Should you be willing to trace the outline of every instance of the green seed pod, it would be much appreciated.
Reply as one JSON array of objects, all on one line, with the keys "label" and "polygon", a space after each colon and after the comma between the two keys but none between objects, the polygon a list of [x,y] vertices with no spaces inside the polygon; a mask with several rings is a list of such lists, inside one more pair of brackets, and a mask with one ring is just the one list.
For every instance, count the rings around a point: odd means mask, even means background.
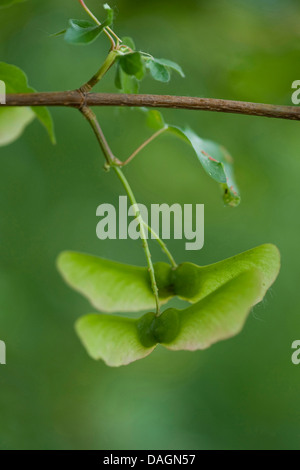
[{"label": "green seed pod", "polygon": [[200,281],[200,276],[201,268],[193,263],[185,262],[178,266],[176,269],[172,271],[171,280],[172,286],[173,284],[174,294],[184,299],[189,300],[191,299],[199,293]]},{"label": "green seed pod", "polygon": [[154,269],[157,287],[159,292],[160,299],[166,299],[172,297],[174,294],[172,283],[172,267],[168,264],[164,262],[158,262],[154,264]]},{"label": "green seed pod", "polygon": [[175,309],[169,308],[158,317],[156,317],[153,323],[151,328],[154,336],[157,342],[157,343],[161,343],[166,344],[171,343],[177,336],[179,332],[180,328],[180,322],[179,311]]},{"label": "green seed pod", "polygon": [[138,320],[137,325],[138,335],[141,343],[145,348],[149,348],[157,344],[157,343],[152,327],[154,322],[156,318],[155,314],[150,312],[144,315]]},{"label": "green seed pod", "polygon": [[149,348],[159,343],[167,344],[172,342],[177,336],[179,332],[180,328],[180,324],[179,311],[175,309],[169,308],[159,316],[157,318],[154,313],[148,313],[142,316],[138,321],[137,326],[139,337],[141,343],[144,347]]}]

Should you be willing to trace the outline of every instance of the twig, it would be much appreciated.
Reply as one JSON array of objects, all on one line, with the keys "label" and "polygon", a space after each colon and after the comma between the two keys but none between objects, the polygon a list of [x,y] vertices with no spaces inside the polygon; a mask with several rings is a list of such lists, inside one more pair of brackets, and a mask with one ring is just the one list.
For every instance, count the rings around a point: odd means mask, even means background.
[{"label": "twig", "polygon": [[125,159],[127,160],[123,162],[119,165],[122,167],[125,166],[131,162],[142,150],[160,135],[167,130],[168,127],[166,125],[165,127],[161,129],[156,132],[142,144],[131,154],[129,158]]},{"label": "twig", "polygon": [[[300,120],[300,106],[283,106],[248,102],[224,100],[211,98],[205,98],[178,96],[160,95],[143,95],[139,94],[135,95],[102,93],[89,93],[85,95],[85,105],[92,107],[95,106],[114,106],[137,107],[170,108],[230,113],[259,116],[292,120]],[[78,91],[68,91],[64,92],[37,93],[27,94],[8,94],[6,97],[6,105],[0,105],[0,106],[62,106],[79,108],[82,104],[83,99],[82,94]]]}]

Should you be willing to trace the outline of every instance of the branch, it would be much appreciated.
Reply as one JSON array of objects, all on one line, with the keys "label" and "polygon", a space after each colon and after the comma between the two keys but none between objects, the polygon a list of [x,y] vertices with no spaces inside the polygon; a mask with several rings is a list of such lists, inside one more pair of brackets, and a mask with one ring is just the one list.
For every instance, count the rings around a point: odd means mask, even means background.
[{"label": "branch", "polygon": [[102,93],[91,93],[83,94],[79,91],[74,91],[26,94],[8,94],[6,98],[6,105],[0,106],[63,106],[79,108],[83,106],[114,106],[137,107],[170,108],[219,112],[259,116],[292,120],[300,120],[300,107],[294,106],[284,106],[217,99],[179,96],[157,95],[144,95],[138,94],[134,95]]}]

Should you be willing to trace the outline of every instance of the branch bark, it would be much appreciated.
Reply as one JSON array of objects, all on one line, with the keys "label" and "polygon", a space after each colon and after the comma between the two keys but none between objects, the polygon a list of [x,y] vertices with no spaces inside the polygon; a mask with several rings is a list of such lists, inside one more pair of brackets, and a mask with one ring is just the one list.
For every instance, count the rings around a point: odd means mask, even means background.
[{"label": "branch bark", "polygon": [[78,90],[73,91],[23,94],[8,94],[6,97],[6,104],[0,106],[59,106],[81,108],[85,106],[91,107],[100,106],[148,107],[159,108],[168,108],[194,110],[198,110],[259,116],[292,120],[300,120],[300,106],[284,106],[256,103],[208,98],[189,97],[185,96],[155,95],[138,94],[134,95],[102,93],[88,93],[84,94]]}]

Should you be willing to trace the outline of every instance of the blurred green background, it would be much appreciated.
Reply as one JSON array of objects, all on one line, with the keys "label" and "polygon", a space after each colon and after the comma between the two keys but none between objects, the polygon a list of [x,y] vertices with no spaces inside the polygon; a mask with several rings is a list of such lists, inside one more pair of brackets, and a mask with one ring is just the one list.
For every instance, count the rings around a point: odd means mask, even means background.
[{"label": "blurred green background", "polygon": [[[242,196],[239,208],[224,208],[218,187],[203,171],[191,149],[175,138],[164,136],[147,148],[126,170],[138,201],[145,203],[205,203],[205,246],[200,252],[184,251],[184,240],[169,241],[177,260],[208,264],[266,242],[276,243],[282,254],[282,273],[264,301],[252,311],[242,334],[202,352],[171,352],[159,347],[148,358],[115,370],[90,359],[75,334],[72,324],[80,316],[93,311],[87,301],[66,286],[56,271],[55,260],[60,251],[69,249],[87,252],[133,264],[145,265],[140,241],[101,241],[96,238],[96,207],[103,202],[116,203],[123,191],[115,175],[102,172],[103,160],[88,125],[76,110],[53,109],[58,143],[56,147],[51,146],[46,133],[36,121],[28,127],[21,139],[10,146],[1,148],[0,163],[0,338],[7,344],[7,366],[0,366],[0,449],[300,449],[300,367],[291,363],[291,342],[300,338],[299,239],[300,162],[299,122],[202,112],[171,110],[165,112],[166,119],[175,124],[188,124],[203,137],[213,139],[225,145],[235,158],[236,174]],[[118,12],[115,28],[119,35],[131,35],[140,49],[177,61],[185,70],[186,80],[174,75],[170,84],[162,84],[146,79],[142,86],[144,93],[178,94],[285,104],[291,104],[291,83],[299,78],[300,3],[296,0],[229,0],[141,1],[113,0]],[[85,18],[76,0],[30,1],[0,12],[0,60],[20,66],[29,76],[31,86],[43,92],[76,88],[92,75],[105,56],[108,45],[104,38],[87,48],[69,46],[60,38],[49,38],[49,34],[64,28],[68,18]],[[137,111],[98,108],[97,114],[115,154],[123,160],[150,134]],[[114,91],[111,71],[96,90]],[[91,0],[87,2],[97,15],[102,15],[101,1]],[[164,259],[157,247],[152,243],[154,261]]]}]

